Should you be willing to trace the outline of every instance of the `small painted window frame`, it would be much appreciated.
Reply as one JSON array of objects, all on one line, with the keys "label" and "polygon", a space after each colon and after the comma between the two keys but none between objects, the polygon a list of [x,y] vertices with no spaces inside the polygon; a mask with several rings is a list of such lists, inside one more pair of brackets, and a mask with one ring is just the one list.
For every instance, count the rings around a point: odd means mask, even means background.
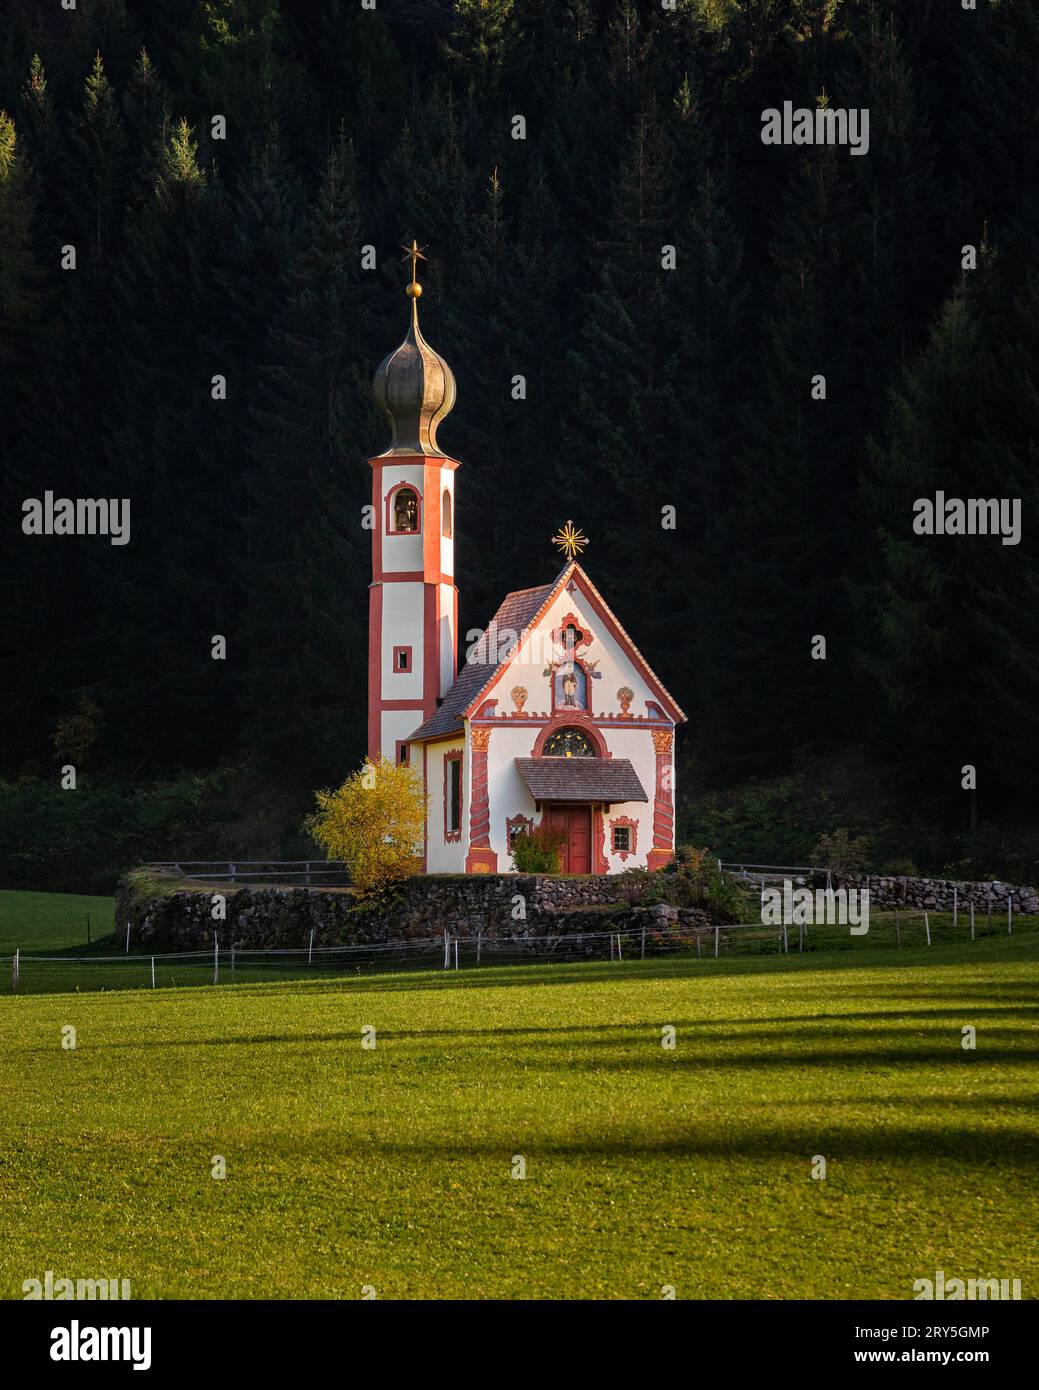
[{"label": "small painted window frame", "polygon": [[[610,819],[610,852],[617,855],[623,863],[628,857],[637,853],[638,821],[629,816],[622,816]],[[615,842],[616,836],[616,830],[628,830],[629,843],[627,848],[618,848]]]},{"label": "small painted window frame", "polygon": [[[464,818],[464,804],[463,749],[450,750],[444,754],[443,793],[444,835],[445,843],[460,843]],[[452,830],[450,822],[451,763],[459,766],[458,826]]]}]

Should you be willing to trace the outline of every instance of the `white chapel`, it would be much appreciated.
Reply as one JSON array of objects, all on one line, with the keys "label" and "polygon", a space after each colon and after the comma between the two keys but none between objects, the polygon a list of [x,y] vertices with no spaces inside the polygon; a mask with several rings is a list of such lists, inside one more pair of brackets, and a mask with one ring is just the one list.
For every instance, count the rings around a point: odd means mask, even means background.
[{"label": "white chapel", "polygon": [[425,872],[511,872],[514,839],[543,822],[563,832],[562,872],[605,874],[636,866],[660,867],[674,857],[674,735],[683,715],[576,558],[585,540],[568,521],[555,540],[567,562],[552,581],[508,593],[458,671],[458,600],[454,560],[457,462],[437,447],[437,427],[456,402],[452,369],[421,335],[418,318],[417,247],[412,243],[411,325],[405,339],[378,367],[372,389],[392,429],[391,445],[371,462],[374,516],[368,676],[368,755],[411,763],[421,777],[427,800],[422,864]]}]

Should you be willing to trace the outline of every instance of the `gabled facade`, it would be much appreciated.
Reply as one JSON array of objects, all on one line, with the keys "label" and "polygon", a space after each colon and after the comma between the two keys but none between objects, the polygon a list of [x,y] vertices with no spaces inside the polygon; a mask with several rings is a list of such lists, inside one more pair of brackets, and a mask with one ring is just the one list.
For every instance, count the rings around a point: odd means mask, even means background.
[{"label": "gabled facade", "polygon": [[674,735],[685,718],[579,563],[571,559],[551,583],[509,593],[457,673],[457,591],[454,584],[455,462],[436,450],[436,426],[454,403],[454,380],[446,363],[426,344],[418,328],[417,299],[422,289],[412,280],[412,330],[376,373],[375,393],[394,430],[389,451],[371,460],[375,517],[369,639],[369,754],[409,762],[421,773],[427,797],[423,858],[426,872],[510,872],[514,839],[544,821],[563,833],[563,872],[604,874],[635,866],[659,868],[674,855]]}]

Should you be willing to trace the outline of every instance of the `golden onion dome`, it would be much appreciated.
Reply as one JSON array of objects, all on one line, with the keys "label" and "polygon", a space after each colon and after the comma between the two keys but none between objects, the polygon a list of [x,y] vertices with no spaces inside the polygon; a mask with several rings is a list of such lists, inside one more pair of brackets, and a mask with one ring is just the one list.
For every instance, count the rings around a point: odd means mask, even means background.
[{"label": "golden onion dome", "polygon": [[426,342],[419,328],[417,305],[423,289],[415,278],[415,262],[420,254],[415,243],[407,250],[413,261],[411,282],[406,290],[412,305],[411,327],[403,342],[382,361],[373,378],[373,391],[376,403],[389,420],[392,430],[391,446],[379,456],[413,454],[444,456],[435,439],[437,426],[453,408],[457,396],[454,375],[445,360]]}]

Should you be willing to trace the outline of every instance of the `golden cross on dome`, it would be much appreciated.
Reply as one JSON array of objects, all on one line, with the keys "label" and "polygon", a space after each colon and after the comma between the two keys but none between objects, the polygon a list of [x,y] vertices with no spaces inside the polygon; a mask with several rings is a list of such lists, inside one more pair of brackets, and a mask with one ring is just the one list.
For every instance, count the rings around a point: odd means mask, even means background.
[{"label": "golden cross on dome", "polygon": [[568,519],[565,525],[553,536],[552,541],[562,552],[568,560],[574,559],[589,544],[588,539],[580,529],[574,527],[572,521]]},{"label": "golden cross on dome", "polygon": [[403,260],[411,259],[412,267],[412,281],[415,282],[416,278],[417,261],[420,259],[427,259],[423,253],[423,249],[418,246],[417,241],[413,238],[411,246],[401,246],[404,253]]}]

